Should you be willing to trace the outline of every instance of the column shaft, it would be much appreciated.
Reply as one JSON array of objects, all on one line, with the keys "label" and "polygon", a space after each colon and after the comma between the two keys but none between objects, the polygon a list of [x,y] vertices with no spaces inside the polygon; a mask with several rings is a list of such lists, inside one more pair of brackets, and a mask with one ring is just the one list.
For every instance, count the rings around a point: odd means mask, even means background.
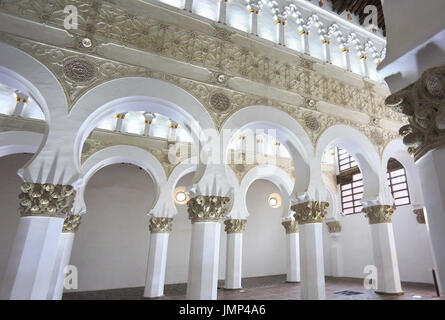
[{"label": "column shaft", "polygon": [[243,237],[243,233],[228,233],[227,236],[227,243],[226,266],[225,289],[238,289],[242,288],[241,280],[242,278],[242,255]]},{"label": "column shaft", "polygon": [[299,233],[290,233],[286,234],[287,242],[287,275],[286,282],[300,282],[300,252]]},{"label": "column shaft", "polygon": [[150,237],[149,254],[147,268],[146,284],[144,292],[144,297],[151,298],[159,297],[163,296],[164,292],[165,275],[167,256],[169,233],[151,233]]},{"label": "column shaft", "polygon": [[64,219],[56,217],[27,216],[21,218],[13,245],[8,264],[3,281],[0,298],[3,299],[35,299],[42,300],[47,299],[53,271],[55,265],[58,247]]},{"label": "column shaft", "polygon": [[196,300],[216,300],[217,296],[218,269],[219,257],[220,231],[221,226],[219,222],[195,222],[192,226],[192,232],[189,267],[189,273],[187,291],[187,299]]},{"label": "column shaft", "polygon": [[301,298],[304,300],[321,300],[325,299],[324,259],[323,254],[322,223],[308,223],[299,226],[300,230],[300,252],[301,274]]}]

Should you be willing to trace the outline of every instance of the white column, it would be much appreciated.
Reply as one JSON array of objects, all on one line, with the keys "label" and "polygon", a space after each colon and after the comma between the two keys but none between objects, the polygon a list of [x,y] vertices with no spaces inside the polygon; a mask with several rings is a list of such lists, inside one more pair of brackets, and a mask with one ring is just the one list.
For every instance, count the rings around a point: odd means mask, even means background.
[{"label": "white column", "polygon": [[60,237],[57,254],[48,295],[48,300],[61,300],[62,298],[64,289],[65,271],[66,266],[68,266],[70,261],[72,248],[75,236],[80,224],[81,220],[81,215],[68,215],[64,222],[61,236]]},{"label": "white column", "polygon": [[184,10],[191,12],[192,12],[193,2],[193,0],[185,0]]},{"label": "white column", "polygon": [[309,40],[309,32],[305,30],[301,30],[303,31],[300,31],[300,36],[301,34],[303,53],[309,55],[310,55]]},{"label": "white column", "polygon": [[170,120],[170,128],[168,138],[168,142],[176,142],[176,137],[177,131],[179,124],[172,120]]},{"label": "white column", "polygon": [[144,136],[150,136],[150,131],[152,124],[153,120],[155,117],[156,116],[152,113],[147,113],[149,112],[145,113],[144,114],[145,121],[144,132]]},{"label": "white column", "polygon": [[301,298],[304,300],[323,300],[326,298],[325,293],[325,282],[323,249],[322,228],[322,223],[309,223],[307,224],[300,225],[300,247],[301,279]]},{"label": "white column", "polygon": [[331,272],[333,277],[343,277],[343,264],[342,247],[340,243],[339,239],[341,235],[341,225],[340,221],[332,220],[330,221],[326,221],[326,225],[328,226],[328,230],[330,238],[330,245],[329,252],[330,256]]},{"label": "white column", "polygon": [[187,299],[192,300],[217,300],[217,294],[218,270],[219,256],[220,234],[221,226],[219,222],[195,222],[192,226],[192,231],[190,255],[188,283],[187,290]]},{"label": "white column", "polygon": [[250,9],[250,33],[254,35],[258,35],[258,18],[259,10]]},{"label": "white column", "polygon": [[300,203],[295,205],[291,208],[295,213],[294,218],[298,222],[300,233],[300,255],[301,277],[301,299],[306,300],[323,300],[326,298],[325,291],[325,284],[324,263],[323,248],[322,223],[327,214],[326,209],[330,203],[317,201],[308,201],[310,202]]},{"label": "white column", "polygon": [[173,218],[160,218],[154,217],[151,218],[149,227],[151,232],[150,239],[148,260],[147,267],[146,283],[143,297],[150,298],[162,297],[164,294],[164,290],[166,266],[169,235],[169,231],[171,233]]},{"label": "white column", "polygon": [[226,24],[226,18],[227,4],[228,0],[219,0],[219,7],[218,22],[225,24]]},{"label": "white column", "polygon": [[116,114],[116,126],[115,131],[117,132],[121,132],[123,127],[123,122],[127,113]]},{"label": "white column", "polygon": [[344,66],[346,70],[351,71],[350,53],[350,50],[346,47],[342,49],[342,51],[344,59]]},{"label": "white column", "polygon": [[72,248],[75,236],[75,233],[62,233],[60,237],[58,249],[55,264],[50,287],[48,296],[48,300],[61,300],[63,295],[64,287],[65,272],[65,268],[69,263],[71,255]]},{"label": "white column", "polygon": [[286,230],[287,268],[287,273],[286,282],[300,282],[300,251],[299,234],[298,223],[293,220],[291,221],[283,221],[282,224]]},{"label": "white column", "polygon": [[278,37],[278,44],[285,45],[285,27],[286,21],[284,20],[279,19],[276,21],[277,27]]},{"label": "white column", "polygon": [[401,294],[403,293],[401,285],[393,228],[391,221],[391,217],[395,211],[395,207],[387,205],[379,205],[362,208],[369,220],[373,247],[374,262],[377,269],[377,289],[375,290],[377,293],[396,294]]},{"label": "white column", "polygon": [[445,292],[445,252],[444,248],[445,242],[445,167],[445,148],[442,148],[430,151],[421,159],[417,163],[426,208],[425,217],[432,249],[436,273],[441,291]]},{"label": "white column", "polygon": [[367,63],[367,56],[365,55],[361,55],[360,58],[361,65],[362,69],[362,73],[364,77],[369,77],[369,71]]},{"label": "white column", "polygon": [[15,107],[13,115],[19,117],[21,117],[24,109],[24,106],[28,103],[29,99],[30,98],[26,95],[19,92],[16,92],[17,99],[16,100],[16,107]]},{"label": "white column", "polygon": [[322,40],[323,49],[324,57],[325,62],[330,63],[331,63],[331,59],[330,46],[331,42],[329,40],[323,39],[325,40]]},{"label": "white column", "polygon": [[3,281],[1,289],[0,299],[39,300],[47,299],[56,257],[64,219],[63,218],[35,216],[21,217],[18,228]]},{"label": "white column", "polygon": [[243,232],[245,228],[246,220],[232,219],[224,221],[225,225],[225,231],[227,232],[226,265],[225,289],[241,289],[242,287],[241,283],[242,277],[242,258],[243,236]]}]

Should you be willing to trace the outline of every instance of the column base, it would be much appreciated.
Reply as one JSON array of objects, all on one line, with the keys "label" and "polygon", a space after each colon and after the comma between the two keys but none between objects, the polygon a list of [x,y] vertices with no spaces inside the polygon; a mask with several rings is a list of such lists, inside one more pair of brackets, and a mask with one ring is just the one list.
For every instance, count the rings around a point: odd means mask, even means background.
[{"label": "column base", "polygon": [[286,280],[285,283],[290,283],[299,284],[302,282],[300,281],[290,281]]},{"label": "column base", "polygon": [[162,296],[156,297],[144,297],[143,295],[142,299],[147,300],[158,300],[165,297],[163,294]]},{"label": "column base", "polygon": [[388,292],[374,291],[376,294],[383,295],[404,295],[404,294],[403,290],[402,292],[396,292],[392,293]]},{"label": "column base", "polygon": [[228,291],[236,291],[243,290],[243,288],[222,288],[223,290]]}]

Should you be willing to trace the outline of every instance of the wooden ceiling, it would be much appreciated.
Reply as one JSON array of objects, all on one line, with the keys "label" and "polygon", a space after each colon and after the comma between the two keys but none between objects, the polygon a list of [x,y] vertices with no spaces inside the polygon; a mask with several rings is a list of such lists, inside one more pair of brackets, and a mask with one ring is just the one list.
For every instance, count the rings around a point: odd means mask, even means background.
[{"label": "wooden ceiling", "polygon": [[384,17],[381,0],[329,0],[332,2],[334,11],[341,15],[345,11],[355,15],[359,16],[360,23],[363,24],[366,16],[364,12],[364,8],[368,5],[373,5],[377,7],[378,11],[378,25],[383,31],[386,37],[386,29]]}]

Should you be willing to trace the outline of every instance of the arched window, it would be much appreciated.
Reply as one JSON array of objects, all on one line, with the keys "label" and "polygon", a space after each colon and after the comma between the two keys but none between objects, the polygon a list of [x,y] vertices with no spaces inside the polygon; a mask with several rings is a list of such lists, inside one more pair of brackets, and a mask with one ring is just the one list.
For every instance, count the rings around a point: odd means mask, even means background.
[{"label": "arched window", "polygon": [[344,215],[361,213],[362,209],[361,201],[363,197],[364,188],[363,185],[363,177],[356,161],[347,151],[341,148],[337,148],[338,161],[339,173],[337,177],[337,183],[340,187],[341,200],[342,204],[342,210]]},{"label": "arched window", "polygon": [[392,195],[395,201],[395,205],[398,206],[408,205],[411,204],[406,173],[406,172],[403,166],[400,162],[393,158],[388,160],[387,171],[387,176]]}]

